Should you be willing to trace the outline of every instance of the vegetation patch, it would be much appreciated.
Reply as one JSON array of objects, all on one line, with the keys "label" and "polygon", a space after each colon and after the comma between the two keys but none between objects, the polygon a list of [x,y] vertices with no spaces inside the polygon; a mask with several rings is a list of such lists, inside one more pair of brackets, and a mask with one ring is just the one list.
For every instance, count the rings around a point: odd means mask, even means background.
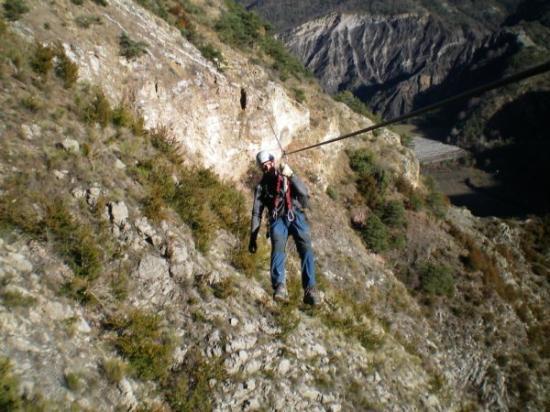
[{"label": "vegetation patch", "polygon": [[12,411],[16,412],[23,411],[32,411],[55,410],[54,405],[49,405],[39,396],[37,396],[30,398],[20,395],[20,383],[18,378],[13,374],[11,364],[8,358],[0,356],[0,411]]},{"label": "vegetation patch", "polygon": [[209,411],[213,409],[213,398],[212,393],[218,383],[225,379],[226,375],[221,359],[207,359],[197,347],[193,347],[187,351],[183,364],[175,371],[170,376],[163,388],[166,400],[172,409],[178,411]]},{"label": "vegetation patch", "polygon": [[431,263],[424,263],[420,268],[420,281],[422,290],[428,294],[452,296],[454,292],[454,280],[451,269],[445,266]]},{"label": "vegetation patch", "polygon": [[49,46],[44,46],[39,43],[36,43],[34,53],[31,59],[30,64],[31,68],[38,74],[42,75],[44,78],[48,74],[53,67],[53,59],[55,55],[55,51]]},{"label": "vegetation patch", "polygon": [[80,374],[72,372],[69,372],[64,375],[65,386],[70,390],[74,392],[75,391],[79,391],[82,387],[83,383]]},{"label": "vegetation patch", "polygon": [[56,58],[55,71],[56,76],[63,80],[65,88],[69,88],[73,86],[76,82],[78,78],[78,68],[77,64],[73,62],[67,57],[65,53],[62,45],[59,45],[56,50],[55,53]]},{"label": "vegetation patch", "polygon": [[37,301],[34,297],[26,295],[18,291],[5,291],[0,293],[0,298],[5,306],[9,308],[20,307],[28,307],[34,304]]},{"label": "vegetation patch", "polygon": [[226,9],[222,14],[215,27],[221,40],[230,45],[242,49],[250,49],[259,51],[272,60],[272,67],[279,72],[281,79],[285,81],[290,74],[299,79],[303,76],[308,76],[309,74],[302,64],[286,50],[282,43],[274,38],[269,34],[270,26],[254,13],[249,12],[242,6],[231,0],[226,0],[225,4]]},{"label": "vegetation patch", "polygon": [[373,154],[367,150],[363,149],[352,151],[348,151],[349,163],[351,168],[356,174],[356,185],[358,190],[361,194],[370,208],[375,209],[379,207],[382,203],[387,190],[390,184],[390,178],[387,172],[380,166],[376,162]]},{"label": "vegetation patch", "polygon": [[365,227],[361,231],[361,235],[368,247],[375,252],[378,253],[382,252],[388,249],[389,245],[389,236],[388,231],[386,227],[380,218],[375,214],[371,214],[368,218]]},{"label": "vegetation patch", "polygon": [[136,41],[130,38],[126,32],[122,32],[119,37],[120,55],[125,57],[129,60],[139,57],[147,52],[147,43],[140,41]]},{"label": "vegetation patch", "polygon": [[127,359],[132,370],[141,380],[157,380],[162,381],[168,377],[174,346],[173,336],[162,326],[158,316],[138,309],[134,309],[126,313],[120,313],[109,318],[106,323],[106,327],[115,331],[117,336],[113,339],[114,346],[123,357]]},{"label": "vegetation patch", "polygon": [[101,25],[102,21],[100,17],[95,15],[80,15],[75,18],[75,22],[79,27],[84,28],[88,28],[93,25]]},{"label": "vegetation patch", "polygon": [[345,104],[352,110],[357,113],[375,121],[377,123],[381,121],[381,118],[373,113],[364,102],[359,99],[350,91],[346,90],[338,93],[333,96],[334,100]]},{"label": "vegetation patch", "polygon": [[29,8],[24,0],[5,0],[3,4],[4,13],[4,17],[8,20],[13,21],[20,19],[23,14],[29,11]]},{"label": "vegetation patch", "polygon": [[347,291],[343,289],[339,289],[333,291],[327,301],[327,307],[322,309],[319,314],[320,318],[327,327],[331,329],[337,329],[346,336],[354,338],[367,350],[375,350],[380,348],[384,342],[384,336],[377,335],[364,323],[364,317],[374,315],[370,306],[366,301],[360,299],[357,291]]},{"label": "vegetation patch", "polygon": [[76,111],[82,121],[90,124],[97,123],[104,127],[108,125],[112,118],[112,108],[107,98],[101,89],[84,83],[80,88],[75,97]]},{"label": "vegetation patch", "polygon": [[106,359],[102,362],[101,366],[103,371],[109,382],[116,384],[120,382],[127,374],[128,365],[124,362],[118,359],[112,358],[114,359]]}]

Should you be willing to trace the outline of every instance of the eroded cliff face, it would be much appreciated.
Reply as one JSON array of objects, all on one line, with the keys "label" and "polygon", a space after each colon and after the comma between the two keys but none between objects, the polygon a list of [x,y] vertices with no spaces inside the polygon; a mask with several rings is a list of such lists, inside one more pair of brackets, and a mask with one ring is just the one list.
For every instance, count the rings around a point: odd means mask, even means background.
[{"label": "eroded cliff face", "polygon": [[[452,92],[463,70],[474,63],[479,63],[480,56],[490,50],[496,51],[495,44],[502,43],[501,38],[478,26],[462,26],[448,23],[429,14],[408,13],[391,16],[376,16],[360,14],[333,14],[309,21],[295,28],[280,34],[282,40],[320,80],[324,88],[330,93],[346,90],[351,90],[377,112],[388,118],[394,117],[425,105],[430,98],[429,93],[445,82],[447,90],[443,94]],[[506,53],[506,48],[497,53]]]}]

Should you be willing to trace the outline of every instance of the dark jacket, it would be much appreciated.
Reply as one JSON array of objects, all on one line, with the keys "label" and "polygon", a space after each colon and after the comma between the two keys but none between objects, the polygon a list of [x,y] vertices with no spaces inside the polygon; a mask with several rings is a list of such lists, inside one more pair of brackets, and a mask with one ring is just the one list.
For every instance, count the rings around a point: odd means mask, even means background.
[{"label": "dark jacket", "polygon": [[[264,174],[260,183],[256,186],[252,211],[251,234],[256,235],[260,228],[262,216],[265,207],[268,209],[270,218],[273,214],[273,212],[277,188],[277,177],[280,173],[277,171],[275,175],[268,174]],[[308,199],[309,193],[307,188],[301,180],[294,173],[290,180],[290,188],[293,210],[302,210],[308,207]],[[279,212],[279,216],[288,212],[284,204],[284,193],[280,193],[283,210]]]}]

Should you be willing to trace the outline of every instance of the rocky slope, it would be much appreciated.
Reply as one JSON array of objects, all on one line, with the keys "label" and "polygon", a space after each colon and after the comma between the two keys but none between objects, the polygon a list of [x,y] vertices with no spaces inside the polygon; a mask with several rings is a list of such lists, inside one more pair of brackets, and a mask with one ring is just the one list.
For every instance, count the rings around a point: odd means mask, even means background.
[{"label": "rocky slope", "polygon": [[[267,246],[250,262],[241,237],[247,230],[253,155],[259,148],[276,148],[275,131],[288,148],[318,142],[372,123],[329,98],[314,84],[302,84],[305,102],[296,102],[286,85],[276,80],[271,71],[252,63],[247,54],[220,44],[206,19],[218,17],[223,4],[202,1],[204,33],[221,49],[226,63],[222,71],[170,25],[130,0],[114,0],[106,4],[35,1],[19,20],[1,23],[1,118],[0,285],[0,407],[9,410],[36,408],[47,410],[387,410],[542,409],[548,405],[548,354],[546,349],[548,309],[548,235],[543,226],[529,227],[528,223],[475,219],[466,210],[448,209],[420,181],[417,161],[395,133],[388,130],[353,141],[337,143],[290,159],[312,190],[311,220],[324,306],[313,310],[300,306],[299,265],[294,252],[288,265],[292,303],[281,307],[272,302],[267,273]],[[387,204],[403,204],[393,250],[384,251],[366,242],[368,218],[379,212],[363,199],[371,175],[360,175],[350,158],[366,150],[381,163],[370,167],[387,186]],[[129,54],[123,31],[141,53]],[[412,207],[426,197],[426,208]],[[82,16],[95,24],[84,27]],[[531,249],[517,247],[524,241]]]}]

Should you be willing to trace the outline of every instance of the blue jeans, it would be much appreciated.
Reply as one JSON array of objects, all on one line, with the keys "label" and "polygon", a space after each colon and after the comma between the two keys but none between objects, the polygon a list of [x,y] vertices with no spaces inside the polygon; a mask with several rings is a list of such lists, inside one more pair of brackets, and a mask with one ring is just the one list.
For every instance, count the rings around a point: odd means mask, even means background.
[{"label": "blue jeans", "polygon": [[271,281],[274,289],[280,283],[285,283],[285,267],[286,255],[285,251],[289,233],[294,238],[301,261],[302,285],[303,289],[315,287],[315,273],[314,256],[311,243],[310,229],[302,211],[295,211],[295,219],[290,223],[286,216],[279,217],[270,223],[270,235],[272,247],[271,260]]}]

